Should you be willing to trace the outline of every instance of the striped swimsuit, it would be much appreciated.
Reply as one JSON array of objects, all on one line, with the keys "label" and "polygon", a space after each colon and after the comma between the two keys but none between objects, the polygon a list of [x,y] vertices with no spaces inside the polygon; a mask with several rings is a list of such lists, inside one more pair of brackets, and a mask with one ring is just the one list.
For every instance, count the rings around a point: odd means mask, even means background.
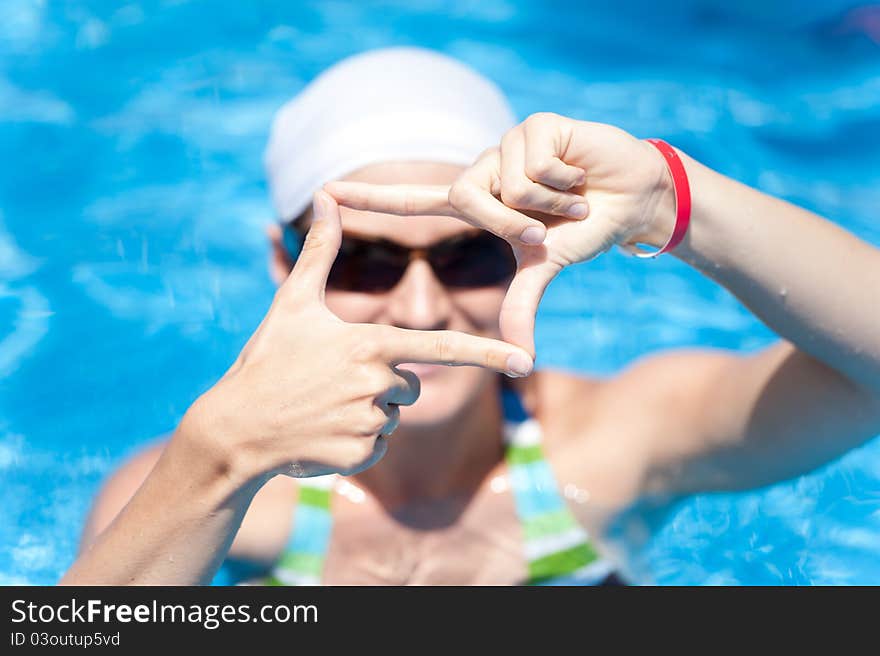
[{"label": "striped swimsuit", "polygon": [[[515,394],[507,390],[503,393],[504,417],[505,457],[517,515],[523,529],[525,555],[528,566],[528,577],[521,583],[533,585],[592,585],[618,582],[608,561],[602,559],[590,541],[586,532],[577,522],[560,494],[553,472],[543,455],[540,424],[526,414]],[[255,582],[270,585],[320,585],[331,535],[333,521],[331,510],[336,475],[301,480],[299,496],[293,520],[293,530],[284,553],[268,576]],[[229,576],[221,571],[214,583],[230,583]]]}]

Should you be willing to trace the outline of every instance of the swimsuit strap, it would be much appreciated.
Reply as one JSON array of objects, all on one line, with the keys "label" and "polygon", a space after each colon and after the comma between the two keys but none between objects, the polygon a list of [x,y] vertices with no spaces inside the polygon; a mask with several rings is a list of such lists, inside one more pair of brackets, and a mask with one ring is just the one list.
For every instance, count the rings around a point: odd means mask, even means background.
[{"label": "swimsuit strap", "polygon": [[517,395],[505,390],[503,397],[505,413],[504,436],[506,444],[505,457],[517,514],[523,529],[526,557],[528,565],[528,584],[595,584],[607,578],[614,568],[606,561],[602,560],[589,539],[587,532],[577,521],[561,495],[552,469],[546,460],[541,445],[542,432],[539,422],[527,415]]},{"label": "swimsuit strap", "polygon": [[[536,420],[528,416],[515,393],[507,390],[503,391],[505,455],[517,515],[523,528],[529,584],[591,585],[601,582],[613,572],[612,566],[598,555],[586,532],[575,519],[560,493],[552,469],[545,459],[541,445],[541,427]],[[293,530],[284,553],[270,575],[263,581],[269,585],[316,585],[320,583],[332,528],[331,499],[337,476],[330,476],[301,479],[298,501],[293,519]]]},{"label": "swimsuit strap", "polygon": [[293,528],[286,549],[276,566],[264,582],[269,585],[319,585],[332,530],[331,499],[337,475],[328,475],[318,477],[299,479],[299,497],[293,519]]}]

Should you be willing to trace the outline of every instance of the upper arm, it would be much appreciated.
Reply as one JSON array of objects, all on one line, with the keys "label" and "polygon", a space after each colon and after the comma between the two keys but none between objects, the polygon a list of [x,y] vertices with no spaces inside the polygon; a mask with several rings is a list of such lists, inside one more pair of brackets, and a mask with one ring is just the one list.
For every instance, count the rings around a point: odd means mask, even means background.
[{"label": "upper arm", "polygon": [[106,529],[134,495],[152,470],[166,445],[162,442],[143,450],[127,462],[106,481],[94,502],[87,518],[80,543],[80,552],[85,551],[92,542]]},{"label": "upper arm", "polygon": [[880,431],[880,401],[876,396],[825,364],[784,341],[748,357],[719,351],[698,351],[663,355],[650,359],[629,373],[634,389],[642,389],[653,429],[646,432],[652,442],[646,447],[645,493],[683,493],[756,487],[803,474],[865,442]]}]

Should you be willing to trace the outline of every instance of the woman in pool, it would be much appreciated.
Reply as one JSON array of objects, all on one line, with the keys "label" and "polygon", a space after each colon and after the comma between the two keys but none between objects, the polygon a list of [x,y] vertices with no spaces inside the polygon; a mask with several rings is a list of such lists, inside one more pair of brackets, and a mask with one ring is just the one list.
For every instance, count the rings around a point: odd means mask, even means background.
[{"label": "woman in pool", "polygon": [[[355,57],[326,72],[280,112],[273,127],[267,159],[273,196],[284,227],[271,230],[273,274],[281,285],[267,316],[228,373],[192,406],[170,440],[137,456],[108,482],[90,515],[80,556],[62,583],[188,584],[253,580],[273,583],[428,584],[597,583],[615,580],[604,543],[616,519],[635,505],[663,504],[692,492],[759,486],[807,472],[880,432],[880,332],[876,310],[880,252],[830,222],[729,180],[680,153],[694,200],[690,227],[674,254],[728,288],[783,338],[777,345],[751,356],[700,350],[651,355],[607,381],[532,369],[534,311],[547,284],[564,266],[595,257],[615,244],[663,246],[676,226],[676,190],[659,149],[610,126],[539,114],[515,127],[506,102],[491,84],[454,61],[425,51],[394,49]],[[329,184],[307,210],[312,191],[331,178],[343,181]]]}]

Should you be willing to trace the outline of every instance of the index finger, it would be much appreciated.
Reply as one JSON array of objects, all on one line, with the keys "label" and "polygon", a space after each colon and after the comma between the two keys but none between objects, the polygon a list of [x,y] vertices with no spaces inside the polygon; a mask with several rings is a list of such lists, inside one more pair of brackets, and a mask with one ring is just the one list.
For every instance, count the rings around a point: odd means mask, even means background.
[{"label": "index finger", "polygon": [[457,216],[448,199],[450,186],[440,185],[376,185],[367,183],[343,181],[333,181],[325,184],[323,188],[341,204],[353,209],[380,212],[401,215],[426,215]]},{"label": "index finger", "polygon": [[371,325],[370,329],[374,331],[373,337],[381,347],[382,354],[389,363],[394,365],[408,363],[442,364],[450,366],[479,366],[515,377],[529,375],[533,367],[533,360],[525,350],[503,341],[449,330],[438,330],[426,331],[403,329],[391,326]]}]

